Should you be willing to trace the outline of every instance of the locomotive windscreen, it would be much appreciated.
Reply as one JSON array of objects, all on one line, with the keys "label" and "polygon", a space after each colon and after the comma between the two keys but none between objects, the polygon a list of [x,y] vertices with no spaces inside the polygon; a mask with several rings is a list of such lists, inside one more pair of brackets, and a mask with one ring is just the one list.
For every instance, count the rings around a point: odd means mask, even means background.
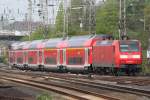
[{"label": "locomotive windscreen", "polygon": [[139,43],[136,41],[120,41],[120,51],[123,52],[135,52],[139,51]]}]

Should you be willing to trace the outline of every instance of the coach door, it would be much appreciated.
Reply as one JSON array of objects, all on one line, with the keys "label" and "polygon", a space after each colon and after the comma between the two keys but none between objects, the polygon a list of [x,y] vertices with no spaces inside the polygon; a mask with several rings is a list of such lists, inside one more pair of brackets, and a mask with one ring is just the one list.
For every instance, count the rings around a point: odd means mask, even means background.
[{"label": "coach door", "polygon": [[43,50],[39,50],[38,55],[38,64],[41,65],[42,65],[43,59]]},{"label": "coach door", "polygon": [[62,53],[63,57],[63,65],[66,65],[66,49],[63,49],[63,55]]},{"label": "coach door", "polygon": [[85,65],[88,65],[88,62],[89,50],[88,48],[85,48]]},{"label": "coach door", "polygon": [[65,63],[66,61],[66,52],[65,54],[66,50],[67,49],[60,49],[58,55],[59,53],[59,64],[62,65],[67,64]]},{"label": "coach door", "polygon": [[27,63],[28,59],[28,51],[24,51],[24,64],[28,64],[28,61]]}]

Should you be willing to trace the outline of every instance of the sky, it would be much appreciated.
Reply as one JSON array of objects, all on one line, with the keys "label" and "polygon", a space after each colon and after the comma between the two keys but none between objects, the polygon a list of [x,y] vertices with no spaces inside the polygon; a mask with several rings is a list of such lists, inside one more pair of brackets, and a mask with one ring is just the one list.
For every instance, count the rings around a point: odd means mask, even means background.
[{"label": "sky", "polygon": [[26,0],[0,0],[0,16],[4,15],[6,18],[6,15],[8,19],[14,19],[15,16],[15,20],[23,20],[25,17],[25,13],[27,13],[28,3],[28,1]]},{"label": "sky", "polygon": [[[28,10],[28,0],[0,0],[0,18],[3,14],[3,16],[8,18],[9,20],[11,19],[15,19],[17,21],[25,20],[26,17],[24,16],[27,16]],[[34,9],[32,10],[33,18],[34,21],[39,21],[40,19],[38,12],[39,8],[38,8],[37,4],[39,4],[39,0],[32,0],[33,4],[32,5]],[[49,7],[49,12],[48,10],[49,14],[49,20],[52,19],[50,20],[55,19],[51,17],[54,17],[52,12],[55,12],[52,10],[57,8],[56,7],[52,8],[53,7]],[[53,4],[57,5],[56,2],[51,1],[53,0],[49,0],[49,4],[53,3]],[[56,14],[55,15],[56,17]]]},{"label": "sky", "polygon": [[[27,15],[28,11],[28,0],[0,0],[0,18],[3,14],[3,16],[8,18],[10,20],[14,19],[16,21],[20,21],[25,20],[26,17],[24,16]],[[34,10],[32,11],[33,15],[34,22],[35,21],[39,21],[40,19],[38,15],[38,7],[35,5],[37,5],[39,0],[33,0],[31,1],[36,1],[34,5],[33,3],[33,6]],[[58,8],[55,8],[49,7],[50,11],[49,9],[49,18],[50,18],[49,20],[56,16],[56,14],[53,15],[55,16],[52,16],[54,11],[51,10],[56,9]],[[52,0],[48,0],[52,3]],[[96,0],[98,1],[100,0]]]}]

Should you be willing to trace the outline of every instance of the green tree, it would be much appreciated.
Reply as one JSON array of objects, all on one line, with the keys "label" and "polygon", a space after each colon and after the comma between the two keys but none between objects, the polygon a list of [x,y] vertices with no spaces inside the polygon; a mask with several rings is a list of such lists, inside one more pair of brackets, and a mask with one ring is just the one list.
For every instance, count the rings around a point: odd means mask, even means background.
[{"label": "green tree", "polygon": [[41,26],[39,27],[38,27],[35,31],[30,34],[30,36],[27,36],[22,39],[23,41],[32,40],[46,39],[54,37],[57,37],[59,35],[54,33],[57,33],[55,32],[55,28],[54,28],[50,26]]},{"label": "green tree", "polygon": [[144,10],[144,15],[145,25],[146,31],[150,32],[150,2],[146,4]]},{"label": "green tree", "polygon": [[61,33],[59,34],[63,33],[64,21],[64,14],[63,3],[61,2],[59,9],[57,13],[56,22],[56,31],[58,34]]},{"label": "green tree", "polygon": [[139,32],[145,31],[144,30],[143,20],[144,18],[144,0],[127,0],[127,7],[126,5],[127,13],[127,27],[129,31],[130,31],[130,30],[138,33]]},{"label": "green tree", "polygon": [[69,18],[68,27],[68,31],[69,35],[76,35],[81,34],[80,24],[82,19],[83,13],[83,8],[79,8],[82,7],[84,1],[82,0],[71,0],[71,8],[68,8]]},{"label": "green tree", "polygon": [[118,1],[116,0],[107,0],[103,5],[99,5],[101,6],[97,9],[96,16],[96,33],[103,33],[112,34],[117,36],[118,32],[118,17],[119,19],[118,14],[118,10],[119,12],[118,7]]}]

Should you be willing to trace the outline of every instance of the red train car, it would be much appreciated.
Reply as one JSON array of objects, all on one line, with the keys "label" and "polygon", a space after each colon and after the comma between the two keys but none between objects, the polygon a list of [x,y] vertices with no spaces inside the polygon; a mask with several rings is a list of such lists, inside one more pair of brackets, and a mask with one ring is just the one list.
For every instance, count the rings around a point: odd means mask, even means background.
[{"label": "red train car", "polygon": [[25,46],[23,52],[24,50],[25,55],[24,56],[25,59],[24,59],[26,63],[25,67],[28,67],[30,69],[37,70],[38,69],[42,69],[43,65],[42,67],[43,62],[42,59],[43,54],[42,56],[42,50],[44,47],[44,42],[43,44],[44,40],[36,40],[29,43],[29,44]]},{"label": "red train car", "polygon": [[16,64],[16,53],[17,47],[19,43],[13,43],[11,46],[11,50],[9,50],[9,65],[11,66],[15,66]]},{"label": "red train car", "polygon": [[132,73],[133,75],[136,72],[138,72],[140,67],[137,65],[141,65],[142,61],[142,56],[141,45],[139,41],[135,40],[113,40],[111,41],[98,41],[93,48],[93,65],[94,69],[107,73],[108,72],[115,72],[115,75],[121,68],[121,70],[126,72],[128,74]]},{"label": "red train car", "polygon": [[19,43],[15,43],[10,47],[12,48],[9,52],[10,57],[9,55],[9,61],[11,66],[20,68],[23,67],[24,63],[23,59],[24,55],[24,53],[22,49],[22,46],[26,44],[26,42],[23,42]]},{"label": "red train car", "polygon": [[97,41],[101,41],[106,39],[110,37],[107,35],[95,35],[93,36],[87,35],[83,36],[78,36],[70,37],[68,40],[68,45],[66,49],[66,64],[67,70],[71,71],[82,72],[91,71],[93,70],[92,65],[92,55],[93,57],[92,52],[93,44]]},{"label": "red train car", "polygon": [[82,72],[86,71],[94,72],[92,71],[110,72],[114,71],[112,70],[118,71],[118,69],[122,69],[129,73],[129,72],[134,71],[139,69],[138,64],[139,66],[142,62],[141,46],[139,41],[135,40],[109,40],[110,36],[108,35],[87,35],[83,36],[77,36],[69,37],[65,39],[59,38],[56,39],[40,40],[31,41],[23,42],[17,44],[13,44],[12,47],[9,52],[10,65],[12,66],[14,65],[17,67],[25,69],[43,70],[56,71],[69,71]]},{"label": "red train car", "polygon": [[43,51],[44,66],[44,67],[46,70],[57,71],[60,69],[60,65],[62,64],[62,57],[60,56],[63,56],[59,53],[61,53],[59,49],[60,48],[59,43],[65,42],[60,38],[56,38],[58,39],[50,39],[46,42],[45,43],[45,47]]}]

